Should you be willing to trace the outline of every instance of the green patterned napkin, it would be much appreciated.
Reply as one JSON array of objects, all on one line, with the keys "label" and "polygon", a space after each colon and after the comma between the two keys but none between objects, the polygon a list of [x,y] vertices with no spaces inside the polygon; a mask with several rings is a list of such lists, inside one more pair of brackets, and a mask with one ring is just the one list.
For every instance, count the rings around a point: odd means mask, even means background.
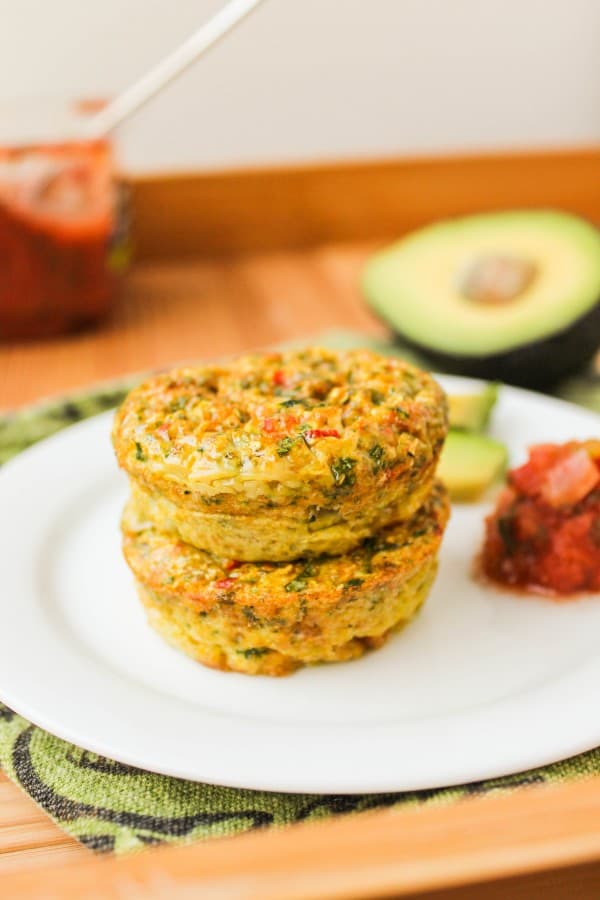
[{"label": "green patterned napkin", "polygon": [[[242,790],[203,784],[152,774],[98,756],[45,733],[0,703],[0,764],[6,773],[67,832],[95,851],[121,853],[148,845],[189,842],[197,839],[231,835],[256,828],[279,828],[293,822],[384,807],[450,803],[469,795],[505,791],[540,782],[557,782],[583,776],[600,774],[600,748],[556,764],[510,777],[444,789],[405,793],[358,795],[298,795]],[[75,422],[117,405],[134,380],[79,394],[0,418],[0,462],[5,461],[26,447]],[[600,411],[600,392],[594,379],[582,377],[569,383],[562,393]],[[320,344],[339,347],[369,344],[388,352],[394,352],[392,345],[370,341],[356,334],[336,333],[319,337]]]}]

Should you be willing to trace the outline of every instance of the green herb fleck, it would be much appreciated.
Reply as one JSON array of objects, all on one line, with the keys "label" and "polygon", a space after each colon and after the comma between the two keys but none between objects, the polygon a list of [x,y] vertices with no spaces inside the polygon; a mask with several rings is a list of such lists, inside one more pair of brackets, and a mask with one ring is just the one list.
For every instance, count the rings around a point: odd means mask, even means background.
[{"label": "green herb fleck", "polygon": [[390,551],[398,549],[400,545],[377,535],[366,539],[362,546],[370,562],[373,556],[381,552],[388,550]]},{"label": "green herb fleck", "polygon": [[336,486],[351,486],[355,483],[356,477],[354,470],[356,463],[356,459],[349,457],[339,457],[332,462],[330,467],[334,480]]},{"label": "green herb fleck", "polygon": [[143,462],[146,461],[146,456],[144,452],[140,443],[136,441],[135,443],[136,451],[136,460]]},{"label": "green herb fleck", "polygon": [[304,590],[307,586],[307,580],[300,577],[297,577],[285,585],[285,592],[298,592]]},{"label": "green herb fleck", "polygon": [[359,587],[363,584],[364,580],[360,578],[352,578],[345,582],[344,587],[348,588],[352,588]]},{"label": "green herb fleck", "polygon": [[246,658],[261,657],[272,651],[268,648],[264,647],[252,647],[242,650],[235,651],[240,655],[244,656]]},{"label": "green herb fleck", "polygon": [[257,617],[252,608],[248,606],[243,606],[242,611],[245,617],[249,623],[254,624],[259,624],[260,620],[258,616]]},{"label": "green herb fleck", "polygon": [[376,444],[367,452],[373,463],[373,472],[378,473],[385,465],[385,453],[381,445]]},{"label": "green herb fleck", "polygon": [[317,568],[311,561],[307,561],[301,570],[290,582],[286,584],[284,588],[286,592],[297,592],[305,590],[308,585],[308,579],[316,575],[317,573]]},{"label": "green herb fleck", "polygon": [[295,441],[290,436],[286,436],[279,441],[277,447],[277,452],[279,456],[283,456],[288,454],[294,445]]},{"label": "green herb fleck", "polygon": [[371,402],[375,405],[379,405],[385,400],[385,395],[380,391],[373,389],[371,392]]},{"label": "green herb fleck", "polygon": [[306,398],[300,398],[290,397],[280,403],[280,407],[285,408],[289,408],[297,405],[305,407],[308,405]]}]

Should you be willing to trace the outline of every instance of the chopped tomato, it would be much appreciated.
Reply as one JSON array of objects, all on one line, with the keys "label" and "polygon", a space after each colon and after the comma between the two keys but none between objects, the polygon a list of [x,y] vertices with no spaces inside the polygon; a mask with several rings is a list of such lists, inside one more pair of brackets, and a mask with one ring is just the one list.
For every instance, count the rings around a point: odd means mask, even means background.
[{"label": "chopped tomato", "polygon": [[224,570],[228,572],[233,570],[241,566],[243,564],[237,560],[228,560],[224,566]]},{"label": "chopped tomato", "polygon": [[600,463],[597,440],[556,445],[542,445],[530,449],[528,463],[509,473],[509,486],[499,497],[495,512],[486,520],[486,533],[482,556],[482,570],[495,581],[537,592],[542,591],[563,597],[585,590],[600,591]]},{"label": "chopped tomato", "polygon": [[518,492],[531,496],[539,494],[540,490],[548,469],[560,459],[562,449],[555,445],[540,445],[530,448],[528,461],[520,467],[512,470],[509,474],[508,479],[509,483],[513,485]]},{"label": "chopped tomato", "polygon": [[586,450],[582,448],[571,453],[563,459],[553,465],[546,473],[540,491],[542,499],[550,505],[556,507],[576,504],[586,496],[598,483],[600,479],[600,473]]},{"label": "chopped tomato", "polygon": [[287,379],[285,374],[283,370],[276,370],[273,375],[272,380],[275,385],[280,386],[287,386]]}]

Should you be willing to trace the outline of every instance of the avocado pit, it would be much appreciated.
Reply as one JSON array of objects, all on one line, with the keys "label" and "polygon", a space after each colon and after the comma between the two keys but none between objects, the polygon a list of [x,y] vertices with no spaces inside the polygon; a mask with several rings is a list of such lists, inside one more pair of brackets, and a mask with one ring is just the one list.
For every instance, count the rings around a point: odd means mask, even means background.
[{"label": "avocado pit", "polygon": [[496,305],[509,303],[521,296],[534,280],[537,274],[537,265],[530,260],[510,255],[492,254],[478,257],[468,263],[458,274],[457,287],[462,296],[469,300],[482,305]]}]

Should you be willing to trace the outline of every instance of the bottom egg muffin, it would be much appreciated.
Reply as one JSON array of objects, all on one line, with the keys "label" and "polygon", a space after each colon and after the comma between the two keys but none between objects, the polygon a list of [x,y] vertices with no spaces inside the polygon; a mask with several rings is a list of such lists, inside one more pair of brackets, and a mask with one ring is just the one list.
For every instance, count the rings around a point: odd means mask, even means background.
[{"label": "bottom egg muffin", "polygon": [[137,581],[140,598],[146,609],[150,624],[170,643],[207,666],[251,674],[284,675],[305,664],[353,659],[382,644],[390,633],[408,622],[425,600],[437,571],[437,555],[450,509],[443,486],[436,484],[422,508],[412,518],[384,529],[347,555],[282,562],[244,563],[220,559],[183,542],[140,517],[134,502],[127,505],[123,519],[124,555]]}]

